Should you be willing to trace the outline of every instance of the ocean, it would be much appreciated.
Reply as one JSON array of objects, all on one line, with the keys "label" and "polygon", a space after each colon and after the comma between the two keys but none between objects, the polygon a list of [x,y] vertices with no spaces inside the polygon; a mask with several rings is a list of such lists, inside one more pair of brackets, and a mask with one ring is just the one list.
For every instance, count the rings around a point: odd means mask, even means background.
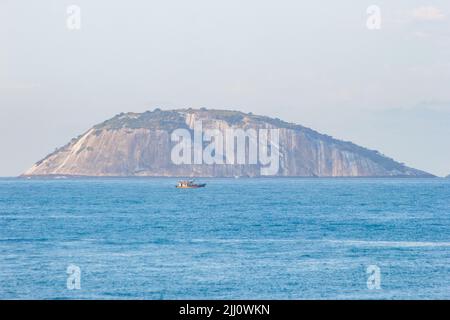
[{"label": "ocean", "polygon": [[175,189],[176,179],[163,178],[141,179],[110,179],[39,180],[0,179],[0,299],[450,299],[450,179],[218,179],[200,179],[208,184],[204,189]]}]

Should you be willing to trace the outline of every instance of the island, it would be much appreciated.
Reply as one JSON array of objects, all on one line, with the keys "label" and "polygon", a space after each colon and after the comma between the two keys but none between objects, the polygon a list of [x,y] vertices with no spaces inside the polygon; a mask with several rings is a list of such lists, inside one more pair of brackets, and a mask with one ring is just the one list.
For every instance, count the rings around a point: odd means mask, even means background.
[{"label": "island", "polygon": [[[350,142],[339,140],[298,124],[288,122],[275,118],[230,110],[186,109],[163,110],[158,109],[141,113],[122,113],[93,127],[36,163],[22,175],[25,177],[60,176],[119,177],[259,177],[266,175],[277,177],[435,177],[429,173],[409,167],[386,156],[375,150],[370,150]],[[184,150],[183,158],[188,161],[174,160],[175,149],[180,147],[181,139],[173,136],[178,132],[185,132],[201,140],[184,146],[200,145],[202,152],[210,151],[211,155],[206,154],[198,161],[192,153]],[[231,151],[227,143],[234,142],[234,136],[221,144],[217,137],[226,137],[230,129],[244,134],[245,155],[239,155],[236,144]],[[263,146],[260,142],[254,150],[251,146],[252,132],[256,133],[259,142],[272,136],[278,144]],[[257,149],[258,162],[247,153]],[[263,156],[272,156],[273,163],[262,162]],[[207,137],[206,129],[216,133],[216,138]],[[197,134],[196,126],[200,125],[204,133]],[[216,142],[213,152],[207,145]],[[206,164],[205,159],[212,159],[216,162]],[[225,160],[223,157],[227,148],[229,152]],[[264,171],[270,164],[271,170]],[[260,153],[264,149],[266,154]]]}]

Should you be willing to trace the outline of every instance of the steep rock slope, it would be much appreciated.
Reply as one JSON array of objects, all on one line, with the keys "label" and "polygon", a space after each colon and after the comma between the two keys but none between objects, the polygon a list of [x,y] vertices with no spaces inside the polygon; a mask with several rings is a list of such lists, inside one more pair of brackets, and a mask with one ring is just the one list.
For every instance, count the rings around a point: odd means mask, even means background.
[{"label": "steep rock slope", "polygon": [[192,131],[195,121],[202,121],[204,129],[218,129],[224,132],[229,128],[256,129],[279,128],[279,165],[278,176],[329,177],[380,177],[393,176],[416,177],[430,177],[428,173],[408,167],[375,151],[358,146],[350,142],[341,141],[302,126],[267,117],[227,110],[185,109],[165,111],[158,110],[141,113],[123,113],[94,127],[38,162],[23,175],[26,176],[52,176],[56,175],[73,176],[178,176],[228,177],[241,176],[259,176],[261,172],[259,164],[174,164],[171,160],[171,151],[175,144],[170,138],[172,132],[177,129],[187,129]]}]

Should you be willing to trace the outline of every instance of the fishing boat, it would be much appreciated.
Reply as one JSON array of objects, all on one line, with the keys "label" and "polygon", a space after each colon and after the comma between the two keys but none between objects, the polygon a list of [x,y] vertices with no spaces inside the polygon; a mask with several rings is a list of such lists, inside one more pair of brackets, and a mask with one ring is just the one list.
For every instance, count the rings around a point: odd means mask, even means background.
[{"label": "fishing boat", "polygon": [[206,186],[206,183],[198,184],[197,182],[196,184],[194,180],[180,180],[176,186],[176,188],[201,188]]}]

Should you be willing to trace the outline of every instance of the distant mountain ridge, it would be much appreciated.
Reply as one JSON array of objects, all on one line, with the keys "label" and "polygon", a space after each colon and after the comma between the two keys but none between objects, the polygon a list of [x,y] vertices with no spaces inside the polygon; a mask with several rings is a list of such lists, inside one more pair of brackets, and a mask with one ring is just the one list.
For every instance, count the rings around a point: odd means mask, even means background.
[{"label": "distant mountain ridge", "polygon": [[222,131],[231,128],[253,129],[270,128],[280,129],[280,168],[276,176],[317,177],[434,177],[429,173],[408,167],[375,151],[364,148],[349,142],[338,140],[297,124],[289,123],[278,119],[228,110],[211,110],[201,109],[154,110],[141,113],[122,113],[95,126],[38,162],[22,175],[27,176],[116,176],[229,177],[242,176],[255,177],[260,175],[260,165],[250,164],[207,164],[177,165],[172,162],[170,156],[174,144],[169,137],[174,130],[182,128],[192,130],[193,120],[201,120],[205,128],[217,128]]}]

